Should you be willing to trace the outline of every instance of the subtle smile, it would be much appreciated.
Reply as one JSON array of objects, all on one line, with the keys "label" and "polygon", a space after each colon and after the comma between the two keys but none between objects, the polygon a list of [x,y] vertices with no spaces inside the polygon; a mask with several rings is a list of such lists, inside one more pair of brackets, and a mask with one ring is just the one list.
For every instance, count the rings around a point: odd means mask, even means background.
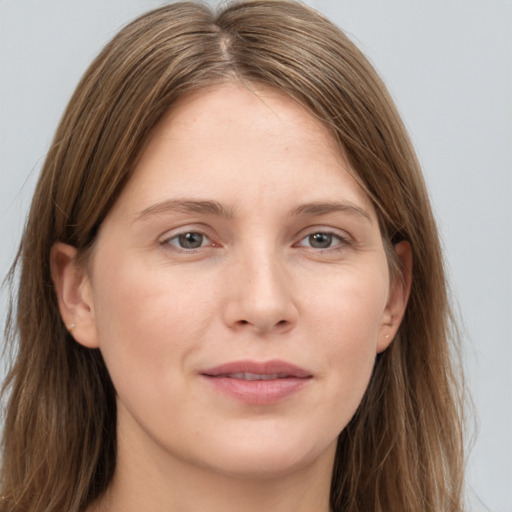
[{"label": "subtle smile", "polygon": [[265,362],[245,361],[235,361],[202,371],[200,375],[217,390],[231,397],[248,404],[261,405],[276,403],[298,392],[312,379],[313,375],[308,371],[286,362],[277,360],[273,360]]},{"label": "subtle smile", "polygon": [[291,376],[287,374],[276,374],[278,373],[270,374],[261,374],[246,372],[239,373],[233,373],[221,374],[214,377],[223,377],[227,378],[240,379],[252,381],[259,380],[272,380],[277,379],[290,378]]}]

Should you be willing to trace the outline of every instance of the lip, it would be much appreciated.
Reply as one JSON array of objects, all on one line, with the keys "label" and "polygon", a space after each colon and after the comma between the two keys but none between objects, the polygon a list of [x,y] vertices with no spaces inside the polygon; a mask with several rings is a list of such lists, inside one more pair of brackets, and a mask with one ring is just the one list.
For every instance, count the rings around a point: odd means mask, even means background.
[{"label": "lip", "polygon": [[311,372],[285,361],[277,360],[272,360],[261,362],[245,360],[231,362],[200,371],[200,376],[218,391],[230,397],[248,404],[259,405],[276,403],[297,393],[309,383],[313,376]]}]

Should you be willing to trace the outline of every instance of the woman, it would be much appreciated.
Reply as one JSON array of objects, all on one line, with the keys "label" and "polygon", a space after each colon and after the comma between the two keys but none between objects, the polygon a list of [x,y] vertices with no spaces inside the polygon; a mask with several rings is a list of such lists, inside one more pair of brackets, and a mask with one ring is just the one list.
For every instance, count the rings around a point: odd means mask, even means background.
[{"label": "woman", "polygon": [[4,436],[2,511],[241,510],[306,511],[461,510],[462,461],[459,393],[450,360],[450,317],[438,237],[421,173],[402,123],[380,79],[359,51],[335,26],[307,7],[290,1],[251,1],[232,4],[216,15],[197,3],[179,3],[150,12],[121,31],[90,66],[70,102],[42,171],[17,261],[21,271],[16,316],[9,334],[19,350],[5,389],[10,391]]}]

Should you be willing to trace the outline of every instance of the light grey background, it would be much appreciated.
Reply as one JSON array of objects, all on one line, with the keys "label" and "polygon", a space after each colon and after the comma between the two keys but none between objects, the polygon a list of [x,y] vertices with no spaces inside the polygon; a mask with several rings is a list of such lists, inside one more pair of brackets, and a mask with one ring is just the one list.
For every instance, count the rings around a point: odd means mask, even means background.
[{"label": "light grey background", "polygon": [[[470,511],[512,512],[512,111],[512,0],[311,0],[307,3],[324,13],[349,33],[383,75],[408,126],[422,163],[443,236],[454,291],[465,324],[464,337],[469,384],[473,394],[479,423],[477,441],[469,459]],[[151,0],[0,0],[0,261],[0,276],[5,274],[14,255],[35,181],[60,115],[79,78],[95,54],[129,19],[164,2]],[[6,295],[4,291],[0,303],[1,315],[5,314]]]}]

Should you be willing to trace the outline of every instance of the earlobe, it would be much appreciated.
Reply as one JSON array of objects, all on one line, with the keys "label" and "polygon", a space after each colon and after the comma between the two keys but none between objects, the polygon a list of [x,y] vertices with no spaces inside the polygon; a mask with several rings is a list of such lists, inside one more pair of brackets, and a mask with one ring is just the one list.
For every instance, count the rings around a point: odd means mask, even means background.
[{"label": "earlobe", "polygon": [[398,270],[391,280],[388,300],[384,314],[377,349],[378,353],[384,351],[392,341],[397,332],[403,318],[407,305],[410,293],[412,281],[412,249],[409,242],[403,241],[394,246],[398,263]]},{"label": "earlobe", "polygon": [[98,344],[90,279],[82,265],[77,262],[77,249],[67,244],[59,243],[53,245],[50,256],[51,272],[60,312],[63,321],[77,342],[89,348],[98,348]]}]

